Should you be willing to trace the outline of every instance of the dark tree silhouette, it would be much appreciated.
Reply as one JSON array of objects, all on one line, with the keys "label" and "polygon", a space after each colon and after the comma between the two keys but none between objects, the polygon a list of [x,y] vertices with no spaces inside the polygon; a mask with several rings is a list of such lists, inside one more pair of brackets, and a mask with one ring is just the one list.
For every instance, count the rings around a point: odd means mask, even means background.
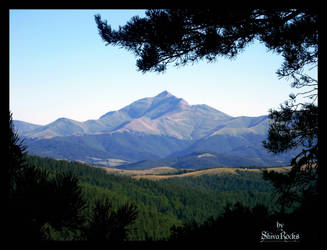
[{"label": "dark tree silhouette", "polygon": [[11,112],[9,115],[9,142],[8,161],[9,165],[8,172],[9,187],[8,218],[7,239],[12,241],[17,240],[22,240],[31,241],[45,239],[51,239],[51,231],[64,232],[70,232],[74,239],[105,240],[109,240],[122,241],[127,239],[128,232],[132,229],[130,226],[135,220],[137,216],[137,209],[135,205],[131,204],[126,204],[113,211],[108,200],[97,202],[93,212],[94,215],[90,223],[83,214],[86,203],[83,197],[82,189],[79,183],[79,179],[70,172],[49,172],[26,163],[24,156],[27,152],[13,125]]},{"label": "dark tree silhouette", "polygon": [[251,42],[256,39],[264,43],[269,49],[281,54],[286,59],[279,73],[284,76],[289,75],[295,72],[306,64],[317,62],[318,44],[317,14],[314,10],[305,8],[299,9],[280,8],[276,9],[262,9],[246,8],[238,9],[221,7],[216,9],[180,9],[158,10],[147,10],[145,19],[135,16],[124,26],[117,31],[112,30],[106,21],[102,21],[100,15],[95,16],[100,35],[107,44],[119,46],[133,52],[138,58],[137,63],[138,69],[144,72],[152,70],[160,72],[166,70],[166,65],[172,62],[183,65],[203,59],[213,61],[219,56],[233,58]]},{"label": "dark tree silhouette", "polygon": [[126,204],[115,211],[112,207],[108,199],[101,201],[97,201],[95,206],[94,213],[93,217],[90,223],[89,227],[86,232],[86,237],[88,240],[97,241],[111,240],[112,241],[122,241],[127,239],[127,235],[130,229],[130,225],[133,224],[137,216],[137,210],[136,206],[130,204]]},{"label": "dark tree silhouette", "polygon": [[270,117],[273,121],[268,131],[268,137],[263,146],[273,153],[280,153],[291,149],[300,147],[303,150],[295,157],[291,160],[292,169],[287,175],[264,171],[264,178],[272,181],[280,196],[280,201],[282,201],[282,208],[295,201],[301,202],[304,192],[312,191],[310,193],[317,195],[319,171],[320,171],[318,159],[319,159],[318,142],[318,106],[311,104],[302,104],[301,110],[293,110],[294,106],[288,104],[282,105],[280,111],[271,111]]},{"label": "dark tree silhouette", "polygon": [[232,206],[227,206],[224,213],[216,219],[212,217],[200,225],[194,221],[181,227],[172,227],[172,234],[170,240],[177,241],[188,241],[192,242],[196,241],[203,242],[211,242],[227,243],[231,245],[239,243],[243,244],[248,243],[254,244],[259,242],[261,231],[271,229],[273,224],[275,223],[274,218],[270,216],[266,207],[258,205],[251,209],[242,205],[241,203],[237,203]]},{"label": "dark tree silhouette", "polygon": [[23,140],[20,139],[18,135],[14,130],[12,119],[12,115],[9,111],[9,115],[8,138],[8,143],[9,147],[8,152],[8,170],[7,168],[8,174],[8,194],[9,198],[12,198],[14,191],[16,187],[17,179],[22,174],[22,170],[26,167],[26,165],[23,158],[24,154],[26,154],[26,148],[23,144]]},{"label": "dark tree silhouette", "polygon": [[58,173],[54,176],[49,176],[48,172],[27,164],[24,159],[24,155],[27,149],[23,146],[22,141],[14,130],[11,114],[9,112],[9,147],[8,160],[9,166],[8,170],[9,180],[8,225],[8,239],[38,240],[48,238],[44,229],[44,225],[49,225],[58,231],[66,228],[74,230],[80,228],[84,222],[84,218],[82,212],[85,206],[85,202],[82,197],[82,190],[78,183],[78,179],[69,173]]}]

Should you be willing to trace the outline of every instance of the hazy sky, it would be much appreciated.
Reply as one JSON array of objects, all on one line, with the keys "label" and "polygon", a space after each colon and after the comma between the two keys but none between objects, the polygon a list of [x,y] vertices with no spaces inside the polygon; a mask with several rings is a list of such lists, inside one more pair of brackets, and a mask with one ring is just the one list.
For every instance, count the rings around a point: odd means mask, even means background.
[{"label": "hazy sky", "polygon": [[170,66],[164,74],[151,72],[144,74],[137,70],[135,56],[131,53],[118,47],[106,46],[99,35],[94,18],[94,14],[100,14],[114,28],[122,26],[134,15],[144,16],[144,10],[10,10],[10,108],[15,119],[42,125],[52,122],[58,118],[64,117],[79,121],[85,121],[91,119],[97,119],[107,112],[119,109],[141,98],[154,96],[165,90],[176,96],[185,100],[190,104],[206,104],[232,116],[252,116],[267,115],[270,108],[276,108],[287,99],[289,94],[296,92],[285,79],[280,80],[275,73],[283,61],[281,56],[268,51],[263,45],[257,42],[250,45],[234,60],[219,58],[217,62],[213,63],[200,62],[193,65],[176,68]]}]

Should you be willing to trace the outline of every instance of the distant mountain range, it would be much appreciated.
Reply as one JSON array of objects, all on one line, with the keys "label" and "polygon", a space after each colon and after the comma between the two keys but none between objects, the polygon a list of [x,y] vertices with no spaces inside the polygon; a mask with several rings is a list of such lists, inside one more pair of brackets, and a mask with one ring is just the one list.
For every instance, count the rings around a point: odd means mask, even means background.
[{"label": "distant mountain range", "polygon": [[[14,119],[14,125],[18,132],[24,139],[30,154],[78,161],[109,166],[115,166],[132,164],[149,161],[153,164],[163,164],[177,158],[184,157],[191,160],[195,152],[203,154],[207,153],[216,156],[215,159],[225,159],[213,161],[213,157],[210,158],[210,164],[229,166],[242,165],[241,162],[251,165],[264,166],[271,166],[288,164],[295,152],[276,156],[269,153],[262,147],[262,142],[266,137],[269,124],[268,116],[250,117],[243,116],[233,117],[206,105],[190,105],[184,100],[164,91],[156,96],[140,99],[117,111],[108,112],[96,120],[88,120],[84,122],[80,122],[65,118],[60,118],[49,124],[42,126],[20,121]],[[196,161],[199,166],[194,168],[208,167],[207,157]],[[175,167],[182,166],[174,160]],[[140,164],[134,166],[140,168]]]}]

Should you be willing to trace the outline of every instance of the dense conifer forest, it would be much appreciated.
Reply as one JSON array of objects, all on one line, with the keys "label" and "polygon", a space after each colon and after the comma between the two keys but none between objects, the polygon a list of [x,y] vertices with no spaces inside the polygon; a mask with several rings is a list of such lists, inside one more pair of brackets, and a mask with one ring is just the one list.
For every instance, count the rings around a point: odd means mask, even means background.
[{"label": "dense conifer forest", "polygon": [[[126,204],[132,204],[136,206],[138,212],[135,222],[129,226],[127,240],[165,240],[171,237],[172,228],[191,223],[201,224],[210,218],[216,218],[223,214],[225,209],[239,203],[251,209],[257,205],[264,205],[272,211],[276,208],[276,200],[272,194],[272,186],[266,181],[262,179],[261,173],[254,173],[238,172],[238,174],[206,175],[194,177],[172,178],[156,181],[141,179],[137,180],[130,177],[108,174],[103,169],[76,162],[26,155],[28,164],[47,171],[51,177],[60,173],[70,173],[79,179],[79,184],[82,189],[83,197],[87,203],[83,213],[89,222],[97,202],[108,200],[114,210]],[[48,225],[47,230],[47,239],[62,240],[84,239],[79,230],[65,231],[56,230]]]}]

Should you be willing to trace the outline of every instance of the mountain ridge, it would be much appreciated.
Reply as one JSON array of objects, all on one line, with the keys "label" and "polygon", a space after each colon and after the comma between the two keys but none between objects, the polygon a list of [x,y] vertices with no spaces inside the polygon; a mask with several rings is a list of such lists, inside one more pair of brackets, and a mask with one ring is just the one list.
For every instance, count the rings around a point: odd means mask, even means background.
[{"label": "mountain ridge", "polygon": [[[175,97],[167,91],[164,91],[154,97],[147,97],[136,101],[116,111],[110,111],[103,115],[98,120],[88,120],[84,122],[77,121],[67,118],[60,118],[48,124],[29,130],[27,129],[19,131],[25,136],[35,138],[49,138],[57,136],[67,136],[79,134],[93,134],[106,133],[118,131],[132,131],[171,136],[181,139],[190,139],[192,136],[192,131],[198,129],[196,123],[200,123],[193,118],[202,114],[202,121],[204,118],[206,122],[228,119],[232,116],[228,115],[204,104],[196,105],[189,105],[184,99]],[[197,140],[203,133],[199,135],[193,133]],[[210,124],[210,129],[212,128],[212,124]],[[187,134],[185,130],[189,130]]]},{"label": "mountain ridge", "polygon": [[[245,116],[233,117],[204,104],[190,105],[184,99],[176,97],[166,90],[153,97],[148,97],[140,99],[116,111],[110,111],[101,116],[96,120],[89,120],[81,122],[66,118],[60,118],[46,125],[37,125],[14,120],[14,126],[18,128],[18,133],[23,136],[30,152],[35,155],[76,160],[97,164],[102,164],[116,159],[130,163],[145,160],[185,156],[195,152],[210,152],[228,155],[234,155],[243,159],[247,158],[257,159],[251,162],[268,162],[276,165],[287,164],[291,156],[286,154],[279,159],[270,155],[262,146],[262,141],[266,138],[269,122],[268,116],[249,117]],[[231,164],[236,161],[227,157],[223,163]]]}]

